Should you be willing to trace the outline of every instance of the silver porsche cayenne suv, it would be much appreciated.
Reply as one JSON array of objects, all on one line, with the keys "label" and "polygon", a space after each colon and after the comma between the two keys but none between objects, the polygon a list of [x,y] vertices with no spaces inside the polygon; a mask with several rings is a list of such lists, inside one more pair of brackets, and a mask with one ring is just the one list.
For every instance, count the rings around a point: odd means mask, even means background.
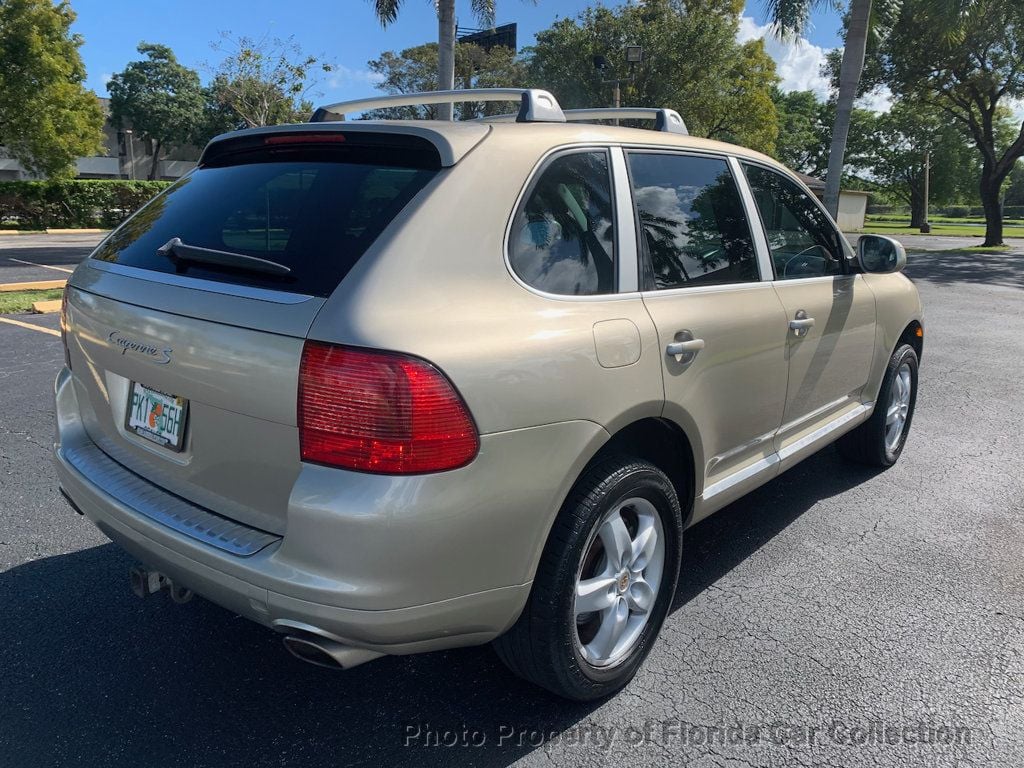
[{"label": "silver porsche cayenne suv", "polygon": [[[492,642],[511,670],[563,696],[586,701],[626,685],[658,637],[684,563],[683,530],[832,442],[854,460],[889,467],[902,452],[913,416],[923,335],[921,306],[898,242],[865,235],[855,253],[816,199],[790,171],[755,151],[689,136],[680,115],[665,109],[563,110],[548,92],[496,89],[382,98],[321,108],[310,123],[236,132],[212,140],[194,171],[155,198],[107,237],[69,279],[62,319],[67,363],[56,380],[56,465],[63,492],[73,506],[139,561],[131,585],[140,596],[165,589],[180,603],[195,593],[283,634],[289,650],[307,660],[346,669],[377,657]],[[381,106],[461,100],[517,100],[519,114],[472,122],[344,121],[344,114]],[[656,131],[617,125],[650,119]]]}]

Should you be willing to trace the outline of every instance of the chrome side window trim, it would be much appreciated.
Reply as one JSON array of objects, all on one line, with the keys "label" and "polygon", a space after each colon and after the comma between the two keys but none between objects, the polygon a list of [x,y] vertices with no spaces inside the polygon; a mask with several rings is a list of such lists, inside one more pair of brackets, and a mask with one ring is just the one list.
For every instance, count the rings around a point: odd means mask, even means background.
[{"label": "chrome side window trim", "polygon": [[622,293],[636,292],[639,288],[639,257],[638,238],[631,186],[624,153],[621,147],[612,147],[611,152],[611,162],[618,262],[617,267],[617,292]]},{"label": "chrome side window trim", "polygon": [[89,258],[84,262],[88,267],[100,271],[160,284],[177,286],[212,293],[259,300],[279,304],[299,304],[314,298],[308,295],[237,285],[144,269],[136,267]]},{"label": "chrome side window trim", "polygon": [[729,156],[728,161],[730,169],[738,187],[753,241],[762,281],[775,281],[774,268],[764,226],[761,216],[745,173],[738,158],[734,156]]}]

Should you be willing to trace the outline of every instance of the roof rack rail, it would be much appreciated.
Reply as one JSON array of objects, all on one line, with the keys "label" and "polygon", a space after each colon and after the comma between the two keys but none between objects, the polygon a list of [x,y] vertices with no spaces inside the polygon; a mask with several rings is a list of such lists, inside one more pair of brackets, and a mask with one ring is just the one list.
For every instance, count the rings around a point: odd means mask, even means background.
[{"label": "roof rack rail", "polygon": [[491,101],[520,101],[520,108],[514,119],[518,122],[565,122],[565,116],[555,97],[547,91],[539,89],[505,88],[480,88],[427,92],[382,96],[342,102],[319,107],[310,118],[310,122],[344,121],[346,114],[380,108],[434,104]]},{"label": "roof rack rail", "polygon": [[[655,121],[655,130],[683,135],[689,135],[688,129],[679,113],[671,109],[661,108],[623,107],[621,108],[591,108],[562,110],[567,122],[586,122],[598,120],[643,119]],[[504,115],[486,116],[475,119],[484,122],[512,122],[517,116],[510,114]]]},{"label": "roof rack rail", "polygon": [[564,110],[566,120],[572,122],[582,122],[605,119],[646,119],[655,121],[655,130],[684,135],[690,135],[685,123],[677,111],[665,108],[622,107],[624,108],[593,108]]}]

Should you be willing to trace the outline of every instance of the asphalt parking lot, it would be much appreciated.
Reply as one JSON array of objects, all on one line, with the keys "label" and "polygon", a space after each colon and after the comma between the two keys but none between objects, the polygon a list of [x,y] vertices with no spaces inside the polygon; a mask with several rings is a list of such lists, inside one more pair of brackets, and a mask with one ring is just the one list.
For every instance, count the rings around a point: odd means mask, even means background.
[{"label": "asphalt parking lot", "polygon": [[[847,464],[829,448],[687,533],[679,593],[660,640],[632,685],[610,701],[584,706],[558,700],[512,677],[487,647],[409,657],[385,658],[344,673],[315,668],[289,657],[274,634],[199,599],[181,607],[160,596],[139,601],[128,589],[129,559],[61,501],[50,465],[52,382],[62,358],[55,316],[15,318],[39,328],[0,324],[0,766],[250,766],[595,764],[722,766],[1024,766],[1024,245],[1011,254],[911,253],[909,272],[926,302],[926,334],[918,407],[907,449],[898,466],[883,474]],[[77,242],[23,259],[56,267],[74,262]]]}]

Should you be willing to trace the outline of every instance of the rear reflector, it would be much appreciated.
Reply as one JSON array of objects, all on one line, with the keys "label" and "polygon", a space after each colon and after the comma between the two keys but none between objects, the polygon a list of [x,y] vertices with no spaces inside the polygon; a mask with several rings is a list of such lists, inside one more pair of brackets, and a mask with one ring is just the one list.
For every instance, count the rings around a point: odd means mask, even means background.
[{"label": "rear reflector", "polygon": [[301,458],[305,461],[368,472],[392,474],[415,474],[455,469],[472,461],[479,448],[479,437],[467,408],[447,378],[428,362],[400,354],[364,350],[308,341],[303,348],[298,387],[298,418]]}]

